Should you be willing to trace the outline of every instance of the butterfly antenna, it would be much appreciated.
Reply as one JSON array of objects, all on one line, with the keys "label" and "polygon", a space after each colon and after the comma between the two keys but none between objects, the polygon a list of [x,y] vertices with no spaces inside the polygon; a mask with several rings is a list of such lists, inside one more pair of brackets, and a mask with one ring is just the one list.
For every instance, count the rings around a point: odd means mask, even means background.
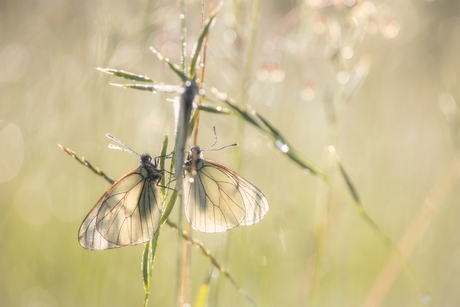
[{"label": "butterfly antenna", "polygon": [[[209,150],[207,149],[211,148],[216,145],[217,141],[217,136],[215,126],[213,126],[214,134],[215,138],[215,142],[211,145],[203,149],[202,151],[212,151],[214,150]],[[234,145],[230,145],[228,146],[232,146]],[[224,146],[223,148],[225,148]]]},{"label": "butterfly antenna", "polygon": [[172,156],[174,152],[174,151],[169,154],[157,156],[153,159],[156,159],[154,160],[159,159],[163,157],[167,159],[170,159]]},{"label": "butterfly antenna", "polygon": [[218,151],[224,149],[228,147],[238,146],[238,143],[234,143],[234,144],[227,145],[218,149],[210,149],[205,151]]},{"label": "butterfly antenna", "polygon": [[[128,146],[113,136],[108,133],[107,132],[106,137],[115,141],[126,148],[124,150],[136,155],[140,156],[142,156],[133,150]],[[109,148],[120,149],[122,149],[114,145],[110,144],[109,147]]]}]

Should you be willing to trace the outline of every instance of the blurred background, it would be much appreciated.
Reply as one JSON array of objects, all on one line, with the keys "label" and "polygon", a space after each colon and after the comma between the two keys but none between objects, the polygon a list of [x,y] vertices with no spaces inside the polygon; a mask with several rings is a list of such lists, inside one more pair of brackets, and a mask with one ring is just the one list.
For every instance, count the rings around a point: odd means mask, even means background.
[{"label": "blurred background", "polygon": [[[201,112],[199,143],[206,147],[214,141],[212,129],[215,125],[220,146],[240,142],[240,147],[205,154],[235,170],[262,190],[269,201],[270,211],[260,223],[215,235],[192,232],[233,275],[236,281],[261,306],[422,306],[434,301],[440,306],[460,305],[460,214],[457,169],[460,87],[460,3],[453,0],[389,0],[385,2],[352,0],[260,1],[226,0],[209,35],[204,82],[207,89],[215,87],[241,103],[247,103],[273,123],[298,151],[327,172],[346,191],[346,186],[331,158],[330,145],[334,146],[370,217],[405,251],[408,261],[431,293],[423,293],[405,268],[399,273],[399,262],[387,263],[391,252],[344,200],[320,180],[297,166],[268,142],[266,137],[248,124],[240,124],[235,117]],[[85,251],[77,242],[77,231],[84,217],[110,185],[74,160],[57,147],[58,143],[75,151],[115,179],[138,164],[138,157],[108,148],[108,131],[140,153],[159,154],[164,134],[174,135],[174,115],[169,95],[114,88],[108,83],[124,81],[93,69],[102,66],[146,75],[159,82],[178,84],[180,80],[149,51],[151,45],[176,64],[180,62],[180,10],[178,1],[150,0],[45,1],[0,1],[0,306],[142,306],[144,294],[140,268],[143,245],[99,252]],[[150,306],[174,306],[178,236],[165,225],[160,236],[152,279]],[[250,306],[225,277],[213,272],[208,306]],[[209,261],[193,248],[188,303],[193,304],[198,288],[212,267]],[[201,2],[186,0],[187,44],[188,60],[201,26]],[[177,207],[170,219],[177,220]],[[254,23],[253,15],[261,19]]]}]

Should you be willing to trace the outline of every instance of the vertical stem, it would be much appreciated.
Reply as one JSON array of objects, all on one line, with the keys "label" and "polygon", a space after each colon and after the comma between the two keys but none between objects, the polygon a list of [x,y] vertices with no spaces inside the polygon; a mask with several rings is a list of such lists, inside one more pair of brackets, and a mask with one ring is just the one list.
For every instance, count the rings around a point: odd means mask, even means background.
[{"label": "vertical stem", "polygon": [[[248,41],[248,45],[246,55],[246,59],[245,63],[243,80],[240,103],[241,105],[245,105],[247,101],[248,97],[248,90],[250,86],[252,77],[252,72],[254,56],[257,34],[258,27],[260,19],[261,0],[253,0],[253,7],[250,28],[251,29]],[[234,167],[235,171],[239,171],[241,167],[241,151],[240,147],[236,147],[234,154]],[[236,139],[238,143],[241,143],[240,136],[244,135],[245,126],[245,122],[241,119],[237,119],[237,132]]]},{"label": "vertical stem", "polygon": [[[190,278],[190,269],[191,255],[188,251],[188,242],[184,240],[183,245],[183,249],[182,268],[181,285],[180,300],[181,304],[188,302],[189,299],[187,291],[187,282]],[[187,221],[185,221],[186,225],[185,226],[185,233],[187,236],[189,235],[190,225]]]},{"label": "vertical stem", "polygon": [[[182,291],[183,261],[183,256],[182,258],[183,250],[182,245],[181,230],[179,230],[178,240],[177,245],[177,263],[176,282],[175,297],[176,305],[180,307],[183,305]],[[180,9],[181,13],[180,17],[181,21],[181,70],[185,75],[186,50],[186,31],[185,8],[185,0],[180,0]],[[183,194],[180,190],[179,193],[179,208],[178,225],[180,229],[183,229],[183,213],[184,209]],[[183,161],[177,161],[177,163],[183,163]]]},{"label": "vertical stem", "polygon": [[[318,181],[315,210],[316,208],[315,221],[315,239],[314,243],[315,249],[315,256],[313,276],[311,287],[310,304],[312,306],[321,306],[320,299],[321,280],[323,269],[325,249],[328,227],[328,222],[330,191],[328,186],[322,179],[318,179]],[[323,155],[322,167],[327,174],[333,167],[333,157],[329,151],[325,148]]]},{"label": "vertical stem", "polygon": [[185,9],[185,0],[180,0],[180,5],[181,17],[180,15],[181,23],[181,69],[184,74],[186,73],[185,69],[186,61],[186,30]]},{"label": "vertical stem", "polygon": [[[330,197],[330,190],[324,181],[320,179],[318,183],[316,202],[315,229],[315,257],[313,278],[311,288],[311,293],[310,300],[312,306],[321,306],[320,297],[321,279],[325,254],[325,247],[327,238],[328,224],[328,205]],[[331,176],[336,162],[335,149],[338,143],[339,135],[339,126],[334,104],[332,97],[326,93],[324,100],[324,104],[327,123],[328,121],[329,143],[330,145],[323,150],[322,166],[321,166],[325,173]]]},{"label": "vertical stem", "polygon": [[[190,278],[191,257],[191,253],[189,251],[189,246],[187,241],[184,241],[183,246],[182,268],[181,281],[180,298],[179,300],[181,305],[188,300],[188,294],[186,289],[188,285],[187,286],[187,282]],[[204,88],[203,87],[204,73],[205,64],[206,49],[208,38],[208,33],[205,39],[203,55],[202,57],[201,74],[200,89]],[[198,137],[200,114],[199,108],[197,110],[195,123],[194,130],[194,145],[197,146]],[[205,0],[202,0],[202,8],[201,29],[205,28],[204,27],[205,13]],[[193,157],[192,172],[196,171],[196,151],[193,151]],[[191,230],[190,225],[187,221],[184,222],[186,223],[185,230],[185,235],[188,236]],[[212,10],[212,0],[209,5],[209,15]],[[201,104],[201,96],[199,96],[198,106]],[[185,57],[185,52],[183,49],[183,57]],[[185,29],[183,32],[185,33]],[[185,73],[184,68],[183,71]]]}]

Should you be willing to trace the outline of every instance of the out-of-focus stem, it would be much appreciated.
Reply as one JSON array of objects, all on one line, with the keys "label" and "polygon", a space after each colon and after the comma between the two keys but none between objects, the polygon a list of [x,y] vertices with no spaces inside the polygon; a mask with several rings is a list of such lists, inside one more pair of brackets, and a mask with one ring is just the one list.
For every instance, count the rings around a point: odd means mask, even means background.
[{"label": "out-of-focus stem", "polygon": [[[399,241],[398,246],[406,260],[411,254],[428,227],[431,221],[439,210],[439,206],[443,203],[448,194],[455,185],[459,177],[458,170],[460,157],[455,157],[444,173],[432,188],[427,197],[421,206],[419,211],[414,217],[412,221]],[[402,269],[402,264],[393,253],[392,254],[372,287],[362,305],[364,307],[377,307],[381,305],[384,299],[391,288]],[[427,297],[426,300],[431,300],[431,297]]]},{"label": "out-of-focus stem", "polygon": [[[261,4],[261,0],[254,0],[253,5],[249,36],[245,62],[243,80],[241,94],[240,104],[244,106],[246,104],[248,97],[248,91],[251,84],[252,78],[252,72],[254,64],[254,55],[256,43],[257,33],[260,18]],[[242,143],[240,137],[244,135],[245,126],[245,122],[241,119],[237,119],[237,132],[235,140],[239,143]],[[241,151],[240,147],[237,147],[234,152],[234,167],[235,171],[239,171],[241,167]]]}]

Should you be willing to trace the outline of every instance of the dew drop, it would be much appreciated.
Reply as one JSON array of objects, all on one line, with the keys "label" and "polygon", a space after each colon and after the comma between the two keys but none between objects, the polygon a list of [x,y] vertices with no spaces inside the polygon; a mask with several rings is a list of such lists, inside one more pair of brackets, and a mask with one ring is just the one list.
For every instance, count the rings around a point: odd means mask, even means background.
[{"label": "dew drop", "polygon": [[341,54],[344,59],[351,59],[353,56],[353,50],[349,47],[345,47],[341,50]]},{"label": "dew drop", "polygon": [[348,73],[344,71],[340,71],[337,75],[336,77],[337,81],[341,84],[345,84],[348,83],[349,79],[349,75]]},{"label": "dew drop", "polygon": [[189,178],[188,182],[189,181],[191,183],[195,182],[194,181],[194,179],[193,178]]},{"label": "dew drop", "polygon": [[275,70],[271,71],[269,75],[270,79],[271,82],[276,83],[283,81],[285,77],[285,74],[283,70],[281,69],[273,69]]},{"label": "dew drop", "polygon": [[390,39],[394,38],[399,34],[400,28],[400,24],[395,20],[391,20],[384,26],[382,30],[382,34],[387,38]]},{"label": "dew drop", "polygon": [[257,79],[260,81],[266,81],[268,79],[269,75],[268,71],[265,69],[262,68],[258,70],[256,74],[257,75]]},{"label": "dew drop", "polygon": [[185,15],[184,14],[180,14],[179,17],[180,19],[184,19],[185,17]]},{"label": "dew drop", "polygon": [[284,153],[287,153],[289,150],[289,146],[287,145],[282,143],[282,142],[278,140],[275,142],[275,146],[279,149]]}]

